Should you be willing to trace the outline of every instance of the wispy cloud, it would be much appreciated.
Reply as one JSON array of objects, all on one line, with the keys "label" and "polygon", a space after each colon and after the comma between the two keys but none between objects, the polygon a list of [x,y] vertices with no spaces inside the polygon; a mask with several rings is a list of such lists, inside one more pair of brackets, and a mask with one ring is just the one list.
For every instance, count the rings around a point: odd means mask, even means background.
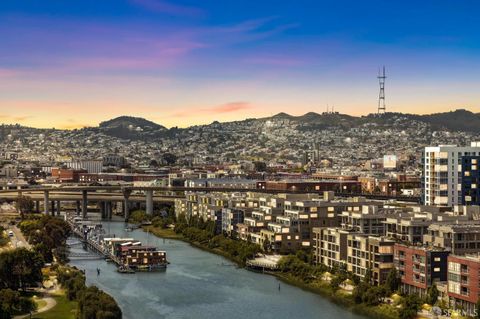
[{"label": "wispy cloud", "polygon": [[14,70],[10,69],[0,68],[0,78],[10,78],[15,77],[21,74],[23,72],[17,71],[19,70]]},{"label": "wispy cloud", "polygon": [[268,65],[271,66],[282,66],[286,67],[302,65],[306,63],[305,59],[295,57],[283,56],[276,56],[270,55],[268,56],[256,56],[245,58],[244,62],[248,64]]},{"label": "wispy cloud", "polygon": [[196,108],[194,113],[190,110],[185,110],[173,113],[171,117],[185,117],[192,116],[192,114],[199,114],[197,113],[206,114],[220,114],[231,113],[239,111],[254,108],[251,104],[247,102],[237,101],[239,102],[231,102],[216,106],[207,108]]},{"label": "wispy cloud", "polygon": [[[229,50],[236,50],[238,45],[249,43],[255,44],[296,26],[291,24],[280,24],[274,16],[221,25],[180,25],[168,23],[152,23],[117,25],[113,23],[94,22],[87,24],[59,19],[55,25],[62,25],[62,28],[52,27],[52,21],[47,21],[42,18],[29,19],[15,18],[9,20],[15,27],[5,28],[0,23],[0,31],[6,32],[1,47],[11,47],[0,60],[11,65],[19,65],[18,69],[0,69],[0,78],[43,73],[48,75],[55,74],[82,73],[95,74],[110,70],[117,74],[122,71],[142,73],[143,72],[170,70],[195,66],[218,65],[217,57],[241,60],[234,51],[229,55],[224,54]],[[132,1],[180,12],[183,7],[156,0],[129,0]],[[270,61],[269,65],[281,64],[277,61]],[[18,34],[22,34],[22,41],[18,41]],[[38,29],[38,25],[46,26]],[[19,74],[17,70],[24,72]]]},{"label": "wispy cloud", "polygon": [[253,106],[247,102],[232,102],[210,108],[204,109],[202,110],[206,112],[217,113],[226,113],[235,112],[241,110],[249,109]]},{"label": "wispy cloud", "polygon": [[0,119],[1,121],[16,122],[23,122],[29,119],[33,118],[33,116],[14,116],[2,114],[0,114]]},{"label": "wispy cloud", "polygon": [[183,16],[200,16],[204,15],[204,11],[196,7],[174,4],[170,2],[161,0],[130,0],[130,2],[147,10],[160,13],[164,13],[172,15]]}]

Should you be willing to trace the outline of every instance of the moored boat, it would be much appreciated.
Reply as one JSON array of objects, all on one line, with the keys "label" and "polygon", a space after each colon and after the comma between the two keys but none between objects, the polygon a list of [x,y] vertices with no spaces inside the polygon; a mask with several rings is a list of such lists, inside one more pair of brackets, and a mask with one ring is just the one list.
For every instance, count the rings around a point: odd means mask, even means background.
[{"label": "moored boat", "polygon": [[117,268],[117,272],[122,273],[131,274],[135,273],[135,271],[129,267],[125,266],[120,266]]}]

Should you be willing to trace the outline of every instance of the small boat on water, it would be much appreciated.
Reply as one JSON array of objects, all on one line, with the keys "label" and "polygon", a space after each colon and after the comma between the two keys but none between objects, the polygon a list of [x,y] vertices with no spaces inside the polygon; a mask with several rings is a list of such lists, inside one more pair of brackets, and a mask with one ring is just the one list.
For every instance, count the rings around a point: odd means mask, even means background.
[{"label": "small boat on water", "polygon": [[124,266],[120,266],[117,268],[117,272],[122,273],[131,274],[135,273],[135,271],[129,267]]}]

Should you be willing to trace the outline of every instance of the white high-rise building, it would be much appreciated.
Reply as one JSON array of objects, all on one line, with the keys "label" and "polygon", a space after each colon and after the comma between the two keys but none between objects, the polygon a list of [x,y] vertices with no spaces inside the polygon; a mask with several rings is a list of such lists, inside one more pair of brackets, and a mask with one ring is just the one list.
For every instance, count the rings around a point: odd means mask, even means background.
[{"label": "white high-rise building", "polygon": [[461,204],[461,164],[462,156],[473,156],[480,155],[480,142],[472,142],[470,147],[461,147],[454,145],[441,145],[433,147],[425,147],[423,158],[424,169],[423,170],[423,199],[425,205],[432,205],[451,206]]}]

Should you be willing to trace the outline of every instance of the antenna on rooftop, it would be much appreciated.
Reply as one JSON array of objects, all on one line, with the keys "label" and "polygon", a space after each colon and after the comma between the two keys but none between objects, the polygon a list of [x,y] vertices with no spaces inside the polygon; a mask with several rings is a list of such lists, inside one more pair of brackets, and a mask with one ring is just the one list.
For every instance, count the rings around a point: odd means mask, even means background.
[{"label": "antenna on rooftop", "polygon": [[379,74],[377,78],[379,79],[379,84],[380,88],[378,104],[378,109],[377,114],[386,113],[385,94],[385,81],[386,77],[385,72],[385,66],[383,66],[383,72],[379,69]]}]

